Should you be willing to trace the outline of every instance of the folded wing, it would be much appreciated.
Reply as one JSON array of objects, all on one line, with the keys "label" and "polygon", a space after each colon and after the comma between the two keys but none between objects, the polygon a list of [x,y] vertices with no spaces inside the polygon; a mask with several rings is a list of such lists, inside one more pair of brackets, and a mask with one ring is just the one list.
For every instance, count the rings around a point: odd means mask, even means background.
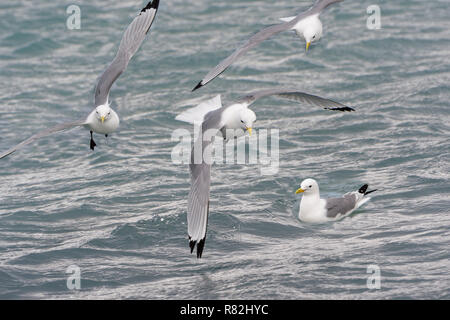
[{"label": "folded wing", "polygon": [[345,215],[356,209],[357,205],[357,196],[353,193],[349,193],[340,198],[331,198],[326,200],[326,204],[327,216],[329,218],[336,218],[339,216]]}]

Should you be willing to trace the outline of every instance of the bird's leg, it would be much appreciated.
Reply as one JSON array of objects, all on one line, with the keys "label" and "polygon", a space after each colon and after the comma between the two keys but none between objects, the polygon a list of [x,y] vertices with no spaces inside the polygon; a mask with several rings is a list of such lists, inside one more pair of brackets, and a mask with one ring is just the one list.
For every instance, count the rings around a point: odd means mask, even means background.
[{"label": "bird's leg", "polygon": [[229,139],[226,134],[226,128],[224,127],[221,129],[220,130],[222,135],[225,142],[228,142]]},{"label": "bird's leg", "polygon": [[93,131],[90,131],[91,138],[90,143],[90,149],[93,150],[94,150],[94,149],[96,145],[96,144],[93,139]]}]

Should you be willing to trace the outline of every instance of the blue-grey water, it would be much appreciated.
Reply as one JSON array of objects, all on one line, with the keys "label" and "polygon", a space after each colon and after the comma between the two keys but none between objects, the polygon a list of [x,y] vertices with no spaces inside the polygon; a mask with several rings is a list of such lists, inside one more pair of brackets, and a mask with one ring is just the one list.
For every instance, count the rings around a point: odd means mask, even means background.
[{"label": "blue-grey water", "polygon": [[[110,98],[121,119],[120,129],[107,139],[96,135],[97,150],[89,150],[89,132],[81,128],[44,138],[0,161],[0,298],[9,299],[106,299],[402,299],[450,299],[449,253],[450,235],[449,137],[450,63],[450,2],[443,1],[349,1],[331,6],[322,16],[325,36],[305,54],[304,43],[292,32],[284,32],[247,53],[216,80],[195,93],[189,92],[214,65],[255,32],[309,7],[313,1],[161,0],[159,12],[146,41],[113,87]],[[68,30],[66,23],[68,2],[44,1],[0,2],[0,152],[47,127],[84,116],[92,109],[95,81],[114,56],[123,32],[136,13],[145,5],[144,1],[76,1],[81,10],[81,29]],[[249,91],[277,87],[293,87],[356,107],[355,113],[335,113],[277,98],[264,98],[252,105],[258,117],[255,129],[279,129],[279,171],[271,175],[260,175],[261,164],[222,164],[213,166],[209,226],[203,259],[199,260],[189,253],[186,220],[187,197],[190,184],[187,165],[172,163],[172,131],[181,128],[192,131],[192,127],[173,119],[180,112],[220,93],[227,104]],[[376,190],[371,201],[350,216],[333,224],[309,225],[297,220],[299,197],[293,195],[302,180],[309,177],[317,179],[324,197],[338,196],[368,183]],[[381,10],[381,30],[367,28],[368,6],[377,4]],[[68,290],[68,267],[74,265],[80,269],[81,290]]]}]

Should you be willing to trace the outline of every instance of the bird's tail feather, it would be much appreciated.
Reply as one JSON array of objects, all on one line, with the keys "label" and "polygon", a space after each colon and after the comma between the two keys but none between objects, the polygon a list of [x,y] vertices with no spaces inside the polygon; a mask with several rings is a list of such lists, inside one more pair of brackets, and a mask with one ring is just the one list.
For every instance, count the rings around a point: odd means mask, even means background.
[{"label": "bird's tail feather", "polygon": [[175,119],[181,121],[189,123],[194,123],[201,124],[203,121],[205,115],[211,111],[215,110],[222,107],[221,98],[222,96],[218,95],[212,99],[203,102],[196,107],[187,110],[178,115]]}]

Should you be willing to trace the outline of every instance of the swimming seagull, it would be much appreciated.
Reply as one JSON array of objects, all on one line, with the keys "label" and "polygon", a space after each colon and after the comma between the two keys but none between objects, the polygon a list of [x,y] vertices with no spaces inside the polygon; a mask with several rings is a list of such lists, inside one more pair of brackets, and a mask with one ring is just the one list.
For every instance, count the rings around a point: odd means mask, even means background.
[{"label": "swimming seagull", "polygon": [[103,134],[107,137],[119,127],[119,118],[116,112],[110,108],[108,99],[111,86],[126,68],[131,58],[137,51],[141,45],[152,24],[158,9],[159,0],[153,0],[148,3],[133,20],[126,30],[120,43],[118,51],[114,59],[101,76],[96,86],[94,103],[95,108],[87,117],[80,120],[65,123],[57,125],[51,128],[40,132],[8,150],[0,155],[0,159],[5,157],[22,147],[31,143],[37,139],[43,137],[78,126],[82,126],[90,130],[90,147],[93,151],[96,144],[93,139],[93,132]]},{"label": "swimming seagull", "polygon": [[195,91],[208,83],[218,76],[223,72],[233,63],[245,53],[263,41],[278,33],[288,30],[294,30],[306,43],[306,50],[307,52],[311,44],[319,40],[322,35],[322,24],[319,18],[319,16],[325,8],[334,3],[344,1],[342,0],[318,0],[310,9],[296,16],[279,19],[285,22],[274,25],[266,28],[260,31],[250,38],[245,44],[234,51],[235,52],[221,62],[202,79],[192,91]]},{"label": "swimming seagull", "polygon": [[[248,107],[258,99],[273,95],[330,110],[339,111],[353,111],[355,110],[337,102],[294,90],[281,89],[272,89],[253,92],[240,99],[235,103],[226,107],[222,107],[220,95],[196,107],[186,111],[177,116],[177,120],[193,123],[201,124],[202,133],[197,140],[192,150],[190,163],[191,185],[188,200],[187,216],[189,244],[192,253],[197,244],[197,258],[201,258],[205,243],[209,209],[211,160],[205,152],[206,148],[213,143],[215,135],[221,134],[224,139],[229,139],[247,133],[251,134],[256,117],[255,113]],[[201,150],[200,158],[198,155]],[[230,128],[232,132],[230,137]]]},{"label": "swimming seagull", "polygon": [[339,198],[320,199],[320,196],[318,183],[313,179],[310,178],[303,181],[300,188],[296,192],[296,194],[301,193],[303,194],[300,206],[299,219],[306,222],[317,223],[337,220],[348,215],[371,199],[372,198],[366,196],[376,190],[367,191],[369,185],[365,184],[359,190],[347,193]]}]

